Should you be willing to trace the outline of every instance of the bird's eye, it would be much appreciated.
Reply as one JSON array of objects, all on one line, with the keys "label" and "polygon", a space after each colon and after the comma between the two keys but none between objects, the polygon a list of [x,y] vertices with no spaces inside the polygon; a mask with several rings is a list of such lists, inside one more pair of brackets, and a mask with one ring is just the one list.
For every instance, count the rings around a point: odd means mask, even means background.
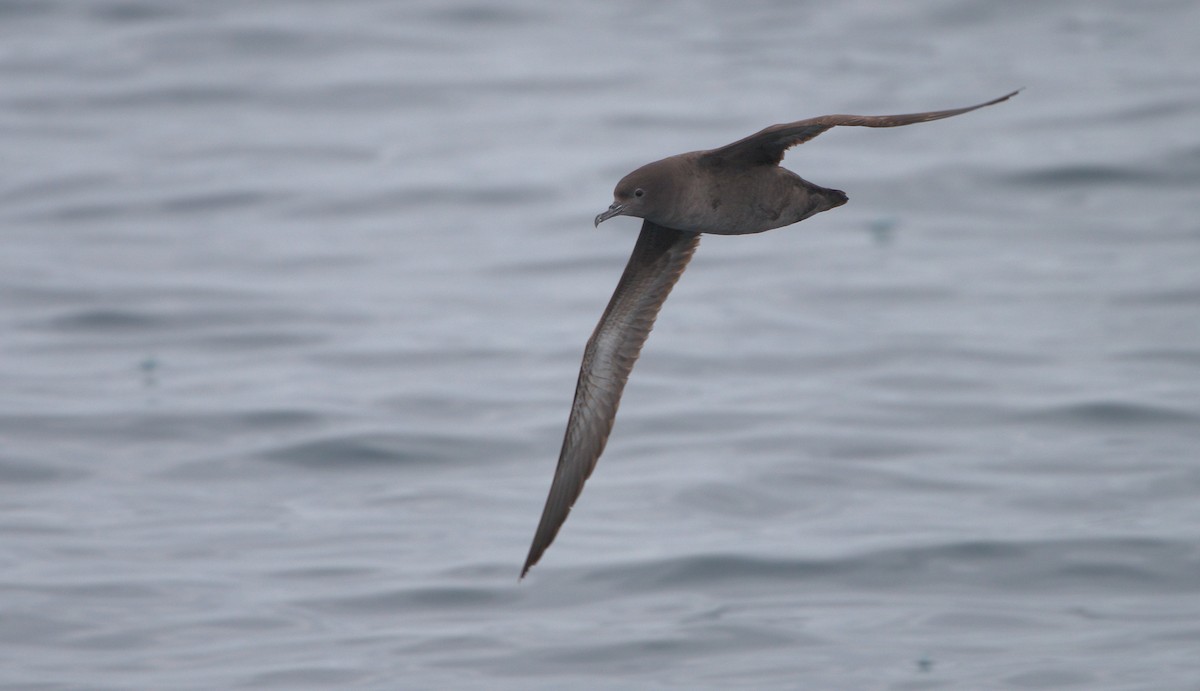
[{"label": "bird's eye", "polygon": [[645,195],[644,191],[640,188],[639,188],[634,191],[634,196],[639,198]]}]

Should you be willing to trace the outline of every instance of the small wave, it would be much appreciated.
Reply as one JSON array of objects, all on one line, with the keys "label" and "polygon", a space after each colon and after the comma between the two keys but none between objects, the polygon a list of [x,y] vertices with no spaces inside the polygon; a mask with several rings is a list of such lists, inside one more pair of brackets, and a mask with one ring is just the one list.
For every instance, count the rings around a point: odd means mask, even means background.
[{"label": "small wave", "polygon": [[1200,367],[1200,350],[1168,348],[1153,348],[1151,349],[1140,349],[1130,350],[1119,354],[1114,357],[1123,361],[1145,363],[1153,363],[1176,364],[1196,367]]},{"label": "small wave", "polygon": [[1059,405],[1024,413],[1018,416],[1020,420],[1056,425],[1060,424],[1115,425],[1143,426],[1160,424],[1165,425],[1172,425],[1181,423],[1200,424],[1200,415],[1193,411],[1188,411],[1177,408],[1121,401],[1099,400]]},{"label": "small wave", "polygon": [[1015,542],[973,541],[880,550],[832,559],[789,559],[720,554],[695,555],[592,570],[579,578],[591,582],[607,582],[615,592],[645,591],[730,584],[746,587],[747,582],[779,581],[788,582],[835,581],[842,585],[871,589],[973,587],[1010,590],[1116,590],[1128,593],[1192,592],[1200,589],[1196,574],[1200,568],[1200,549],[1197,545],[1167,540],[1130,537]]},{"label": "small wave", "polygon": [[510,587],[497,588],[457,586],[438,586],[390,590],[354,595],[315,599],[298,603],[304,606],[323,611],[351,614],[369,614],[396,616],[417,609],[443,610],[447,608],[464,608],[471,609],[515,602],[522,594]]},{"label": "small wave", "polygon": [[1043,188],[1049,186],[1059,187],[1068,186],[1093,187],[1100,185],[1120,185],[1125,186],[1139,184],[1152,185],[1165,180],[1162,174],[1130,167],[1120,167],[1096,164],[1076,164],[1049,167],[1025,171],[1005,176],[1007,184]]},{"label": "small wave", "polygon": [[1187,286],[1183,287],[1164,288],[1131,292],[1115,296],[1112,300],[1114,305],[1144,306],[1153,306],[1157,305],[1190,307],[1200,303],[1200,286]]},{"label": "small wave", "polygon": [[0,459],[0,484],[23,484],[53,482],[63,480],[75,479],[87,475],[83,471],[64,468],[42,462],[37,463],[12,459]]},{"label": "small wave", "polygon": [[364,433],[311,440],[259,453],[260,457],[267,460],[310,469],[337,470],[352,468],[373,468],[383,466],[439,466],[466,461],[474,461],[505,456],[512,453],[511,442],[488,438],[425,434],[402,435],[398,434]]},{"label": "small wave", "polygon": [[106,309],[102,308],[76,311],[50,319],[48,323],[52,328],[65,331],[119,331],[142,330],[165,327],[167,321],[161,317],[144,312],[125,309]]}]

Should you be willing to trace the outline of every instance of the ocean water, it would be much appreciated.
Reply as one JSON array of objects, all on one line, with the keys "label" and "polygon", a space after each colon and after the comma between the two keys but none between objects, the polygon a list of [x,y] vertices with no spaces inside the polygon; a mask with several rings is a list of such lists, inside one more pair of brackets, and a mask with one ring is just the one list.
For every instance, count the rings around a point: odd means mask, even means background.
[{"label": "ocean water", "polygon": [[[0,689],[1200,689],[1200,41],[1200,4],[1181,1],[727,3],[360,1],[3,0],[0,15]],[[839,128],[790,152],[784,164],[815,183],[848,191],[849,205],[762,236],[707,237],[665,308],[630,382],[609,448],[557,541],[523,582],[516,581],[554,469],[582,349],[622,270],[639,222],[591,223],[625,172],[664,155],[722,145],[772,123],[834,112],[895,113],[971,105],[1021,87],[1012,101],[951,120],[891,130]]]}]

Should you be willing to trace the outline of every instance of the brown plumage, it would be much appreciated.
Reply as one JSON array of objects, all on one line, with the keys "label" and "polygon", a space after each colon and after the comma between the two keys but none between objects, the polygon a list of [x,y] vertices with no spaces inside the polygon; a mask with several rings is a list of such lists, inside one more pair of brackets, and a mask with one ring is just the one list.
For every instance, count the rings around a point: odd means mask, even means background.
[{"label": "brown plumage", "polygon": [[1014,93],[971,107],[921,113],[879,116],[829,115],[773,126],[720,148],[677,155],[639,167],[616,184],[613,205],[595,218],[595,225],[618,214],[645,219],[632,254],[609,303],[586,346],[574,398],[554,479],[521,576],[536,564],[561,527],[605,447],[627,379],[661,307],[699,244],[699,233],[749,234],[789,225],[847,202],[844,192],[815,185],[779,166],[786,150],[837,126],[895,127],[951,117],[1007,100]]}]

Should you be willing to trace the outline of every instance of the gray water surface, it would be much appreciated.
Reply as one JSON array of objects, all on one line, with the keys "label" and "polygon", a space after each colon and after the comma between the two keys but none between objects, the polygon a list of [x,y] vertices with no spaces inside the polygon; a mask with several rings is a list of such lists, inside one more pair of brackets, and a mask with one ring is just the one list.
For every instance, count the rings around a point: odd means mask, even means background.
[{"label": "gray water surface", "polygon": [[[1200,4],[1185,2],[923,0],[914,3],[354,2],[0,1],[0,687],[16,689],[729,689],[1200,689],[1200,41]],[[639,226],[628,218],[591,228],[620,176],[650,159],[725,144],[769,124],[832,112],[897,113],[970,105],[1020,87],[1013,101],[951,120],[892,130],[840,128],[790,152],[784,164],[816,183],[848,191],[850,204],[794,226],[750,237],[707,237],[665,308],[632,378],[608,450],[556,543],[524,582],[516,582],[557,458],[583,345],[615,285]]]}]

